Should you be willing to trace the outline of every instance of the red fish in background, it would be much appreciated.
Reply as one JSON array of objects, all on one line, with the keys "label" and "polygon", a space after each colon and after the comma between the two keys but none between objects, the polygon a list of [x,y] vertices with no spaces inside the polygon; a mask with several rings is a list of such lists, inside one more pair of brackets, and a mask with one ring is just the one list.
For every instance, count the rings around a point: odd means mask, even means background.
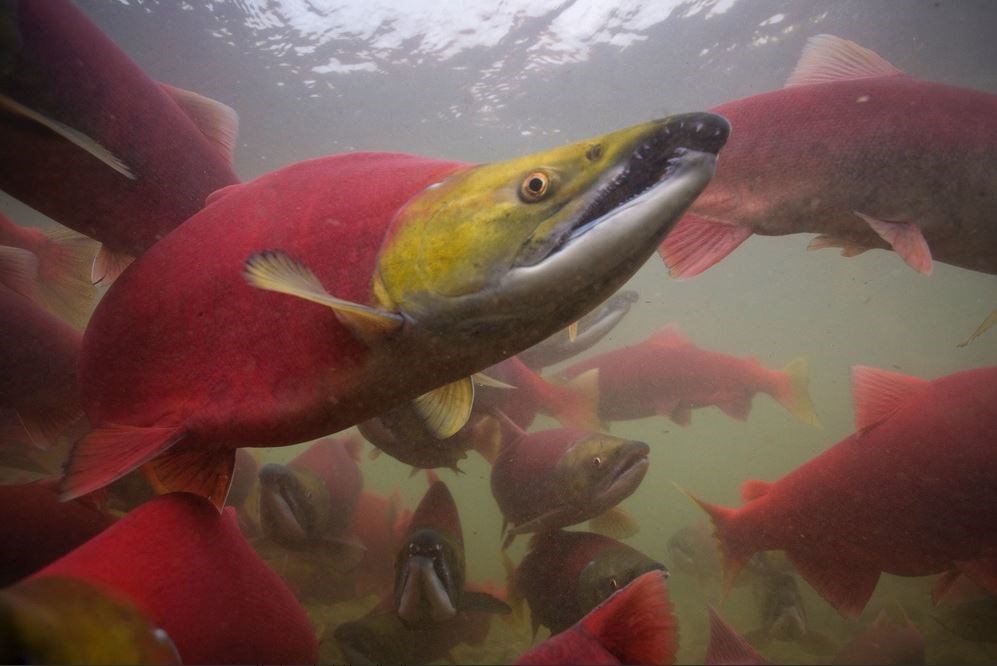
[{"label": "red fish in background", "polygon": [[230,166],[238,119],[232,109],[196,94],[156,83],[68,0],[17,0],[4,3],[0,16],[4,37],[0,45],[0,142],[9,157],[0,162],[0,189],[64,225],[102,242],[103,246],[93,264],[93,281],[112,280],[128,262],[203,207],[209,193],[239,181]]},{"label": "red fish in background", "polygon": [[755,358],[744,359],[696,347],[672,324],[659,330],[642,343],[607,352],[573,364],[559,375],[570,380],[569,386],[589,396],[596,404],[599,417],[608,421],[636,419],[658,415],[667,416],[678,425],[689,425],[692,409],[714,405],[733,418],[744,421],[750,413],[753,396],[760,391],[769,394],[800,420],[811,425],[819,425],[807,390],[808,374],[805,359],[792,360],[782,371],[764,368]]},{"label": "red fish in background", "polygon": [[903,623],[894,623],[882,609],[872,624],[859,634],[838,653],[830,663],[836,666],[890,665],[925,665],[925,641],[920,632],[910,619],[905,616]]},{"label": "red fish in background", "polygon": [[[705,114],[685,114],[639,125],[537,154],[476,166],[390,153],[350,153],[298,163],[227,190],[134,262],[102,299],[88,325],[80,357],[80,388],[92,431],[76,443],[63,484],[67,498],[91,492],[144,464],[158,491],[183,490],[207,496],[220,507],[229,486],[236,448],[284,446],[328,435],[412,400],[444,438],[467,422],[473,388],[471,376],[564,327],[597,305],[636,271],[707,182],[729,128],[723,119]],[[556,169],[560,185],[552,189],[545,169]],[[452,251],[456,227],[460,227],[461,252]]]},{"label": "red fish in background", "polygon": [[92,260],[96,250],[95,244],[89,239],[64,229],[47,231],[19,226],[0,213],[0,282],[9,288],[42,304],[46,309],[79,328],[84,327],[96,296],[95,290],[89,279]]},{"label": "red fish in background", "polygon": [[401,505],[400,494],[397,490],[388,498],[365,491],[359,497],[352,515],[348,532],[364,545],[365,551],[360,563],[353,572],[358,596],[373,595],[383,599],[390,594],[394,584],[395,571],[394,563],[412,516],[412,511]]},{"label": "red fish in background", "polygon": [[0,320],[4,333],[3,343],[0,347],[0,424],[39,447],[48,447],[61,432],[84,415],[77,386],[77,363],[81,342],[80,333],[30,300],[0,285]]},{"label": "red fish in background", "polygon": [[964,371],[930,381],[857,365],[852,372],[857,432],[775,482],[747,481],[741,489],[747,504],[739,509],[730,509],[696,500],[711,516],[723,552],[727,587],[755,551],[784,550],[801,575],[842,614],[857,615],[867,604],[882,571],[903,576],[922,576],[946,571],[987,556],[997,545],[997,457],[992,452],[997,433],[997,366]]},{"label": "red fish in background", "polygon": [[516,660],[516,665],[593,664],[615,665],[622,664],[657,664],[666,665],[675,663],[678,646],[678,628],[668,596],[664,573],[652,570],[638,577],[597,606],[576,624],[536,646]]},{"label": "red fish in background", "polygon": [[515,571],[512,592],[526,600],[530,608],[534,634],[539,626],[547,626],[553,634],[559,633],[577,622],[612,593],[646,572],[661,571],[667,574],[665,566],[637,550],[611,538],[592,533],[559,531],[536,534],[531,540],[530,549]]},{"label": "red fish in background", "polygon": [[87,541],[114,523],[115,517],[104,512],[88,497],[60,503],[56,483],[44,481],[14,485],[0,485],[0,587],[4,587],[46,566]]},{"label": "red fish in background", "polygon": [[105,531],[26,580],[71,578],[95,585],[109,595],[126,598],[138,606],[152,622],[164,629],[175,645],[183,663],[316,663],[317,641],[304,610],[277,575],[264,564],[241,535],[231,508],[220,515],[207,500],[189,494],[176,493],[156,498],[127,515]]},{"label": "red fish in background", "polygon": [[840,247],[844,256],[853,256],[872,248],[892,249],[910,266],[923,274],[930,273],[933,259],[985,273],[997,273],[997,125],[997,95],[911,78],[872,51],[830,34],[811,37],[785,88],[725,103],[711,110],[728,118],[736,129],[711,184],[659,248],[674,277],[693,277],[715,264],[753,234],[768,235],[819,233],[807,249]]}]

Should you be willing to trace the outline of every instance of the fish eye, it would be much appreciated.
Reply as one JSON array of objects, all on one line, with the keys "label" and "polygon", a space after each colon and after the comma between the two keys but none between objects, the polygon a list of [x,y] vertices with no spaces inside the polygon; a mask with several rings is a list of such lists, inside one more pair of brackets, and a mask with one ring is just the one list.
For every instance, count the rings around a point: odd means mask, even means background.
[{"label": "fish eye", "polygon": [[550,179],[548,175],[542,171],[535,171],[526,176],[520,187],[520,197],[524,202],[531,203],[539,201],[546,196],[550,189]]}]

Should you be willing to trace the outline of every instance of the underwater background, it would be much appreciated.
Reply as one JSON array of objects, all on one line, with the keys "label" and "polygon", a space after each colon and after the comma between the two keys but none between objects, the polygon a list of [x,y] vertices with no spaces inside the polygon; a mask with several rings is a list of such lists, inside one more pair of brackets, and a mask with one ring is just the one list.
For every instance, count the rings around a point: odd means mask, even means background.
[{"label": "underwater background", "polygon": [[[237,109],[241,123],[233,167],[243,181],[310,157],[355,150],[397,151],[471,162],[503,160],[673,113],[707,109],[723,102],[782,87],[809,36],[827,32],[860,43],[915,77],[997,94],[997,4],[983,1],[826,2],[757,0],[584,2],[309,2],[305,0],[80,0],[82,10],[153,78],[206,95]],[[585,356],[636,343],[670,322],[703,348],[757,358],[770,369],[804,356],[810,367],[810,394],[823,427],[817,430],[794,419],[769,396],[756,397],[749,419],[737,422],[714,408],[697,410],[686,428],[661,417],[612,424],[612,434],[649,443],[651,467],[639,489],[623,503],[641,528],[627,543],[671,567],[666,542],[679,528],[705,522],[705,514],[674,487],[673,481],[720,505],[739,506],[738,488],[744,479],[776,480],[855,430],[848,369],[865,364],[930,379],[962,370],[997,364],[997,333],[991,331],[965,347],[957,347],[997,305],[997,277],[936,262],[931,276],[918,275],[894,253],[877,249],[846,260],[833,250],[806,252],[810,234],[771,237],[753,236],[714,268],[689,280],[673,280],[655,255],[626,286],[640,295],[626,319]],[[970,643],[954,636],[932,620],[929,596],[934,577],[902,578],[884,574],[861,618],[847,621],[801,580],[810,623],[840,643],[883,610],[899,618],[901,606],[925,637],[927,662],[992,663],[997,656],[993,643]],[[490,493],[490,465],[473,453],[461,463],[462,474],[438,470],[457,500],[464,532],[470,581],[506,581],[499,551],[502,517]],[[700,663],[708,641],[706,602],[719,603],[719,581],[704,583],[673,569],[668,585],[680,626],[679,663]],[[425,477],[386,455],[370,460],[362,461],[366,489],[385,494],[400,488],[404,504],[412,509],[426,490]],[[495,621],[486,645],[454,650],[459,663],[508,663],[531,644],[529,632]],[[750,587],[735,588],[722,608],[727,621],[744,633],[758,625],[758,608]],[[361,615],[372,604],[350,603],[329,607],[310,603],[309,614],[319,627]],[[762,652],[774,662],[821,663],[821,657],[777,641]],[[3,194],[0,212],[24,224],[49,225],[45,219]],[[263,450],[266,461],[287,462],[308,445]],[[515,562],[522,556],[528,539],[520,537],[509,551]],[[541,415],[533,430],[556,425]]]}]

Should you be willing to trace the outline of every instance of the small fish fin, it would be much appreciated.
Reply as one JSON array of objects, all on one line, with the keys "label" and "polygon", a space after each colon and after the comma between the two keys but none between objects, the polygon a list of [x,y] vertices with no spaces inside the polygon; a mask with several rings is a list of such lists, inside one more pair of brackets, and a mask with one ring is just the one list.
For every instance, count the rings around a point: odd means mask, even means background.
[{"label": "small fish fin", "polygon": [[410,466],[410,470],[407,478],[410,479],[416,476],[422,469],[418,467],[414,466]]},{"label": "small fish fin", "polygon": [[383,451],[375,446],[369,451],[368,456],[368,460],[375,460],[382,455]]},{"label": "small fish fin", "polygon": [[613,594],[586,615],[579,623],[591,635],[597,638],[604,648],[625,664],[675,664],[678,646],[678,626],[668,594],[665,575],[657,569],[641,575]]},{"label": "small fish fin", "polygon": [[4,108],[13,113],[21,115],[45,127],[86,152],[118,173],[131,180],[135,180],[136,176],[131,169],[125,162],[95,140],[83,133],[57,120],[48,117],[25,106],[5,95],[0,94],[0,108]]},{"label": "small fish fin", "polygon": [[765,495],[769,490],[771,483],[759,480],[751,479],[742,483],[740,493],[742,500],[748,502],[755,500]]},{"label": "small fish fin", "polygon": [[108,249],[105,245],[102,245],[93,260],[91,271],[91,284],[107,286],[113,283],[135,258],[131,256]]},{"label": "small fish fin", "polygon": [[233,154],[239,128],[239,118],[235,110],[220,102],[197,93],[163,83],[158,84],[166,92],[214,147],[221,158],[230,166],[233,162]]},{"label": "small fish fin", "polygon": [[347,573],[356,569],[363,559],[367,548],[357,539],[351,536],[341,536],[337,537],[327,536],[322,539],[322,545],[331,558],[331,569],[341,573]]},{"label": "small fish fin", "polygon": [[932,588],[931,595],[932,605],[937,606],[940,602],[944,601],[958,579],[962,576],[962,572],[957,568],[953,568],[942,574],[935,582]]},{"label": "small fish fin", "polygon": [[691,499],[708,514],[713,525],[713,534],[723,559],[723,581],[722,600],[726,600],[737,576],[754,553],[758,550],[753,544],[745,542],[740,536],[733,535],[731,529],[731,523],[736,520],[738,510],[720,506],[703,501],[695,495],[677,483],[673,482],[674,486]]},{"label": "small fish fin", "polygon": [[839,248],[841,256],[846,257],[852,257],[857,256],[871,249],[871,248],[864,246],[846,240],[840,239],[827,235],[818,235],[807,244],[806,251],[814,251],[829,248]]},{"label": "small fish fin", "polygon": [[503,444],[503,434],[501,425],[496,417],[484,416],[476,421],[474,425],[473,444],[474,450],[491,465],[494,465]]},{"label": "small fish fin", "polygon": [[209,499],[221,513],[231,484],[235,461],[235,449],[193,449],[168,452],[149,461],[143,468],[149,482],[157,494],[163,494],[171,492],[189,492]]},{"label": "small fish fin", "polygon": [[800,638],[798,643],[803,649],[812,654],[817,655],[832,655],[837,653],[839,648],[836,642],[827,635],[821,632],[808,629],[805,635]]},{"label": "small fish fin", "polygon": [[457,433],[468,421],[473,406],[474,392],[474,382],[468,377],[447,384],[422,395],[413,401],[413,406],[428,428],[440,439],[447,439]]},{"label": "small fish fin", "polygon": [[973,332],[970,336],[956,346],[961,348],[966,346],[995,325],[997,322],[997,309],[994,309],[990,314]]},{"label": "small fish fin", "polygon": [[678,347],[693,346],[692,341],[682,332],[677,324],[669,324],[653,332],[646,341],[653,344],[657,347],[674,348]]},{"label": "small fish fin", "polygon": [[489,376],[483,372],[479,372],[472,375],[472,380],[477,384],[486,387],[505,389],[515,389],[515,386]]},{"label": "small fish fin", "polygon": [[121,425],[108,425],[94,429],[75,444],[66,465],[65,475],[60,485],[62,500],[68,500],[87,494],[107,485],[154,458],[166,452],[186,435],[182,427],[140,427]]},{"label": "small fish fin", "polygon": [[801,56],[785,85],[786,87],[826,83],[832,81],[898,75],[905,74],[873,51],[846,39],[827,34],[819,34],[809,38]]},{"label": "small fish fin", "polygon": [[821,423],[813,405],[809,392],[809,369],[807,359],[800,357],[790,361],[778,372],[777,387],[774,397],[789,412],[800,421],[808,425],[820,428]]},{"label": "small fish fin", "polygon": [[818,593],[844,616],[854,618],[862,612],[873,592],[879,579],[880,571],[873,566],[860,560],[850,557],[839,549],[830,548],[827,544],[813,544],[806,553],[799,550],[786,550],[786,555],[803,577]]},{"label": "small fish fin", "polygon": [[956,567],[972,581],[986,590],[993,596],[997,596],[997,557],[992,557],[973,560],[956,562]]},{"label": "small fish fin", "polygon": [[712,605],[708,605],[710,632],[710,636],[706,654],[703,663],[710,664],[748,664],[761,665],[771,663],[759,654],[746,639],[737,633],[719,614]]},{"label": "small fish fin", "polygon": [[25,249],[9,246],[0,246],[0,283],[20,295],[33,300],[35,296],[35,285],[38,274],[38,259],[34,253]]},{"label": "small fish fin", "polygon": [[928,386],[930,382],[920,378],[867,366],[853,366],[851,370],[851,378],[856,426],[858,431],[865,431],[873,427],[891,416],[907,398]]},{"label": "small fish fin", "polygon": [[689,278],[698,275],[723,259],[753,234],[749,227],[709,219],[695,215],[685,214],[669,233],[659,248],[659,252],[669,270],[670,276],[677,279]]},{"label": "small fish fin", "polygon": [[38,252],[39,261],[37,291],[38,300],[48,309],[78,328],[84,327],[97,297],[92,281],[91,269],[98,247],[96,241],[67,229],[45,231],[47,241]]},{"label": "small fish fin", "polygon": [[575,321],[566,328],[569,341],[573,343],[577,338],[579,326],[579,322]]},{"label": "small fish fin", "polygon": [[912,222],[881,220],[857,211],[853,211],[861,218],[884,240],[889,243],[893,250],[909,265],[921,274],[930,275],[932,271],[932,259],[930,249],[918,225]]},{"label": "small fish fin", "polygon": [[362,452],[364,444],[364,440],[354,435],[350,435],[343,444],[343,447],[346,452],[355,463],[360,464],[362,460]]},{"label": "small fish fin", "polygon": [[512,613],[512,608],[504,602],[488,593],[468,590],[465,589],[461,601],[460,610],[492,613],[496,614],[507,615]]},{"label": "small fish fin", "polygon": [[639,532],[639,525],[634,517],[626,510],[618,506],[612,508],[589,520],[589,530],[607,537],[618,540],[622,540],[633,537]]},{"label": "small fish fin", "polygon": [[247,259],[244,266],[244,277],[249,284],[261,289],[290,295],[324,305],[332,309],[341,323],[365,342],[369,343],[399,329],[403,320],[398,314],[336,298],[327,292],[312,271],[283,252],[271,250],[257,253]]},{"label": "small fish fin", "polygon": [[[671,410],[667,414],[672,421],[677,425],[685,427],[691,424],[691,408],[687,406],[673,406]],[[665,413],[660,411],[659,411],[659,413]]]},{"label": "small fish fin", "polygon": [[729,395],[725,399],[717,401],[717,407],[726,415],[736,420],[742,421],[746,421],[750,413],[752,406],[752,395],[745,393],[738,395]]},{"label": "small fish fin", "polygon": [[425,469],[425,475],[427,482],[427,487],[431,487],[435,483],[441,481],[438,475],[434,470],[430,469]]},{"label": "small fish fin", "polygon": [[212,204],[239,189],[243,188],[243,183],[236,183],[219,188],[208,194],[203,205],[206,207]]},{"label": "small fish fin", "polygon": [[60,405],[58,409],[49,408],[42,410],[17,410],[16,414],[32,445],[41,450],[49,450],[60,434],[84,416],[82,407],[77,400],[71,400],[68,404]]}]

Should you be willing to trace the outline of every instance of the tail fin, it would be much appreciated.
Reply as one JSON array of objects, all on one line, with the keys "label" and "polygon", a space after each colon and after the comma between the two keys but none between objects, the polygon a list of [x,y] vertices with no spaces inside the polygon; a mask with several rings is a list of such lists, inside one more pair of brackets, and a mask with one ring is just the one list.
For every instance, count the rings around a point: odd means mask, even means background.
[{"label": "tail fin", "polygon": [[724,507],[705,502],[683,487],[675,484],[678,489],[689,497],[708,514],[714,527],[714,535],[723,558],[723,570],[724,574],[722,600],[726,599],[737,576],[751,557],[758,549],[734,535],[731,528],[739,510]]},{"label": "tail fin", "polygon": [[808,365],[806,359],[801,357],[791,361],[780,371],[776,389],[773,396],[781,404],[794,416],[802,422],[815,427],[821,427],[808,391],[809,375]]},{"label": "tail fin", "polygon": [[618,657],[623,664],[674,664],[678,647],[678,627],[669,598],[663,572],[656,570],[641,575],[594,609],[579,622],[581,626],[600,641],[607,651]]},{"label": "tail fin", "polygon": [[90,268],[98,247],[95,241],[66,229],[46,232],[46,242],[37,251],[38,267],[37,298],[46,308],[78,328],[83,328],[94,306],[96,298],[96,290],[89,280]]}]

